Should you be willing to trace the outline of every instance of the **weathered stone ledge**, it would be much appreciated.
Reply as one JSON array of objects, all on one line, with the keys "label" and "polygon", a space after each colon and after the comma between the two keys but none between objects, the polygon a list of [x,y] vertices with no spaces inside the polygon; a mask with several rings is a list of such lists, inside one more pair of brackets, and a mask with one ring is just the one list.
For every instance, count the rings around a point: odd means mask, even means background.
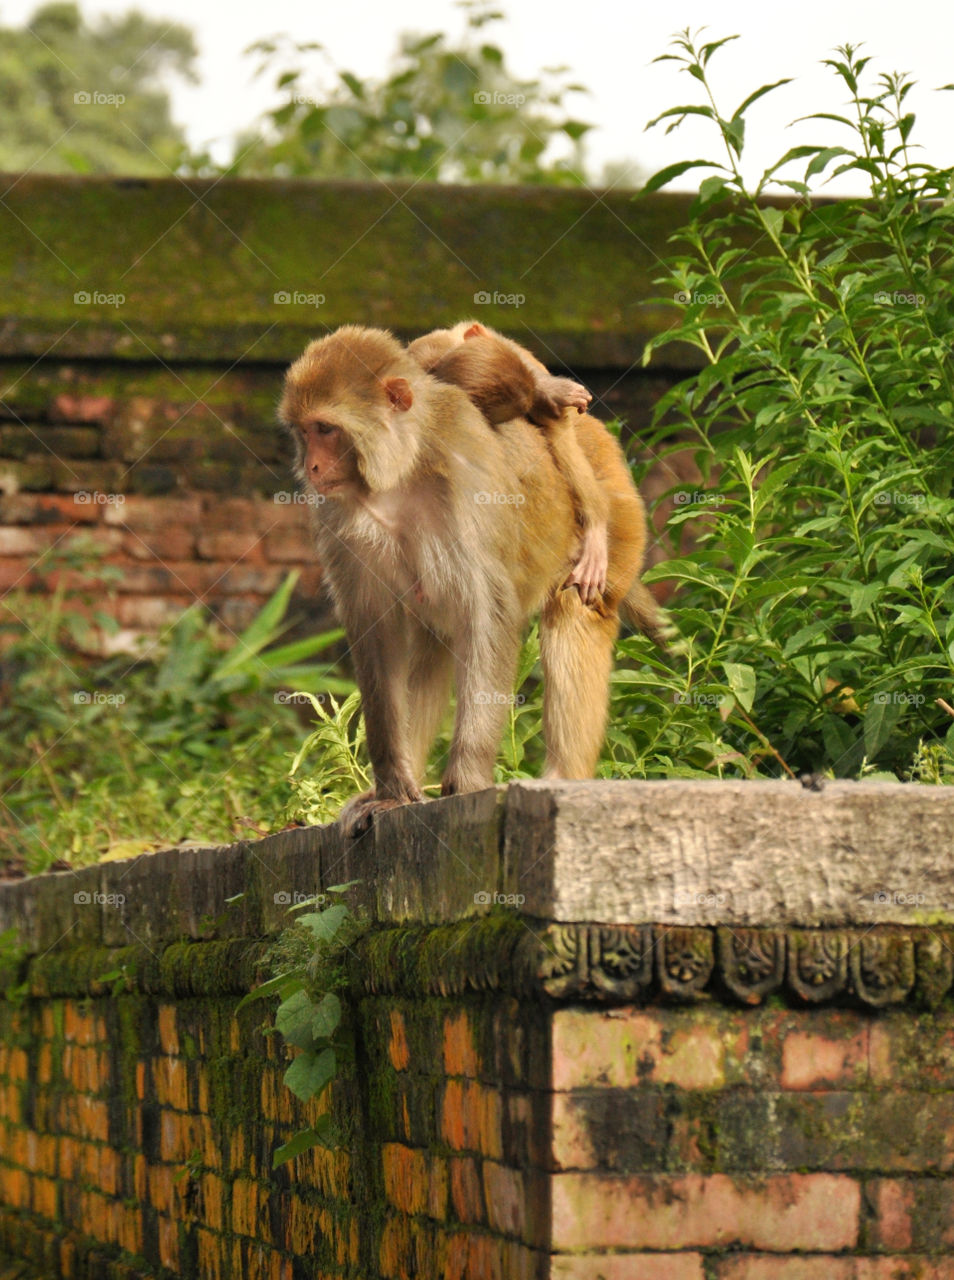
[{"label": "weathered stone ledge", "polygon": [[519,782],[493,790],[416,805],[384,814],[365,838],[345,842],[336,826],[288,831],[254,842],[178,850],[0,885],[0,930],[15,927],[27,955],[86,946],[114,948],[140,944],[157,952],[172,941],[267,937],[287,925],[289,905],[330,885],[357,879],[354,898],[372,924],[445,924],[484,916],[504,906],[532,919],[576,924],[787,929],[869,928],[875,925],[954,927],[954,788],[875,783],[832,783],[817,793],[790,782],[582,782],[576,783]]}]

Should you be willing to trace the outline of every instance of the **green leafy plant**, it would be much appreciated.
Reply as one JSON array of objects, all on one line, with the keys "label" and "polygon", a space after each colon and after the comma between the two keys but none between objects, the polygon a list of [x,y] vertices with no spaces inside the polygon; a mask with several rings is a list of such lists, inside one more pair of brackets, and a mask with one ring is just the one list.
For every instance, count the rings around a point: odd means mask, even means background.
[{"label": "green leafy plant", "polygon": [[[320,1099],[329,1093],[338,1075],[343,1042],[341,1034],[342,1004],[337,992],[347,984],[342,956],[362,927],[346,903],[339,900],[357,881],[329,887],[327,891],[290,908],[290,912],[304,911],[291,930],[285,930],[272,958],[277,972],[241,1000],[239,1010],[252,1002],[277,996],[280,1000],[272,1030],[299,1051],[285,1071],[284,1084],[303,1102]],[[272,1154],[275,1168],[316,1145],[335,1146],[340,1138],[329,1110],[323,1111],[313,1125],[305,1126]]]},{"label": "green leafy plant", "polygon": [[264,118],[258,135],[240,137],[231,171],[241,173],[357,178],[402,176],[446,181],[543,182],[578,185],[584,181],[583,140],[591,127],[566,112],[565,97],[585,90],[569,81],[563,68],[546,71],[540,80],[520,80],[507,68],[502,50],[487,38],[486,28],[503,17],[484,3],[466,3],[467,34],[456,43],[443,33],[401,35],[391,74],[377,81],[332,67],[316,75],[314,63],[325,56],[321,45],[272,38],[257,43],[250,49],[264,58],[259,71],[278,72],[277,85],[285,100]]},{"label": "green leafy plant", "polygon": [[[683,639],[676,669],[651,657],[640,641],[623,643],[634,666],[615,677],[613,769],[638,775],[689,773],[757,775],[816,770],[853,777],[876,769],[925,778],[924,751],[952,760],[954,721],[949,709],[954,678],[954,455],[949,438],[954,402],[954,297],[949,264],[954,253],[954,188],[951,169],[939,170],[918,158],[911,140],[915,120],[905,104],[912,82],[891,74],[866,85],[868,59],[847,45],[826,62],[848,90],[849,111],[807,117],[843,131],[835,145],[823,140],[788,150],[750,189],[741,170],[747,113],[754,103],[786,81],[760,86],[728,114],[719,107],[710,80],[710,60],[726,40],[701,43],[686,31],[666,56],[703,88],[703,101],[672,107],[653,120],[675,127],[690,115],[711,121],[725,157],[681,162],[659,172],[645,186],[648,193],[697,166],[715,171],[701,183],[690,223],[672,238],[677,247],[661,280],[674,313],[671,328],[647,346],[645,361],[672,343],[691,344],[703,360],[702,371],[672,388],[658,404],[652,447],[661,455],[692,450],[702,476],[699,492],[675,491],[671,529],[690,523],[692,546],[646,576],[678,584],[672,612]],[[869,195],[821,205],[810,198],[811,180],[850,172],[868,182]]]},{"label": "green leafy plant", "polygon": [[92,603],[110,587],[109,566],[98,566],[88,550],[74,549],[41,565],[50,593],[14,593],[7,598],[0,628],[0,842],[12,866],[38,872],[63,859],[84,863],[105,856],[129,856],[185,840],[222,841],[243,833],[247,824],[264,831],[281,822],[289,800],[288,759],[301,734],[295,708],[284,691],[290,688],[346,692],[354,686],[329,667],[307,661],[341,638],[338,631],[281,644],[295,575],[289,576],[241,635],[233,639],[196,609],[190,610],[142,656],[89,657],[76,649],[110,628],[109,616],[91,617]]}]

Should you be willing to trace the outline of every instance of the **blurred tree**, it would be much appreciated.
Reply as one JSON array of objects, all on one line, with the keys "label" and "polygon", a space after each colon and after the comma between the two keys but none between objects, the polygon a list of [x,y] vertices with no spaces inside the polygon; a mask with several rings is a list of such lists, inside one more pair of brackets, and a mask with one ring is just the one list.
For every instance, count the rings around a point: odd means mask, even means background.
[{"label": "blurred tree", "polygon": [[163,79],[171,73],[195,81],[193,66],[196,52],[192,34],[185,26],[152,20],[134,11],[119,17],[104,16],[87,25],[74,3],[54,3],[41,6],[23,28],[0,28],[0,106],[5,124],[0,140],[0,171],[113,172],[136,175],[162,174],[178,168],[188,154],[181,129],[172,122]]},{"label": "blurred tree", "polygon": [[568,80],[566,68],[545,69],[540,80],[520,80],[507,69],[501,48],[486,41],[482,28],[504,17],[480,0],[464,0],[468,30],[458,44],[441,34],[400,36],[391,74],[382,80],[365,80],[327,64],[333,83],[328,87],[302,64],[324,51],[321,45],[295,43],[278,37],[255,44],[250,51],[264,55],[260,71],[278,71],[277,87],[287,99],[263,118],[260,128],[239,138],[230,172],[251,175],[356,178],[403,177],[462,182],[543,182],[575,185],[584,183],[584,138],[591,126],[570,116],[564,104],[567,94],[586,91]]}]

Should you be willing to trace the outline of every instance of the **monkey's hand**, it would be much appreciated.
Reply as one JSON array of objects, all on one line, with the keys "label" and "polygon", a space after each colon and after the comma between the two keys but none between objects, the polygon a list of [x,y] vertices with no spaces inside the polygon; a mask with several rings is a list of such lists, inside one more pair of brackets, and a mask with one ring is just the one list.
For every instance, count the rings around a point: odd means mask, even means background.
[{"label": "monkey's hand", "polygon": [[536,380],[534,401],[529,416],[539,426],[559,419],[566,408],[575,408],[580,413],[585,413],[592,399],[591,394],[580,384],[570,379],[541,373]]},{"label": "monkey's hand", "polygon": [[338,823],[347,838],[355,838],[365,834],[371,830],[375,814],[390,809],[424,799],[423,794],[414,787],[415,794],[410,794],[410,787],[403,799],[392,796],[378,796],[376,789],[366,792],[352,798],[343,808],[338,818]]},{"label": "monkey's hand", "polygon": [[576,586],[579,591],[582,602],[590,608],[598,605],[605,590],[608,567],[608,543],[606,525],[589,526],[584,532],[579,553],[572,571],[564,584],[565,588]]}]

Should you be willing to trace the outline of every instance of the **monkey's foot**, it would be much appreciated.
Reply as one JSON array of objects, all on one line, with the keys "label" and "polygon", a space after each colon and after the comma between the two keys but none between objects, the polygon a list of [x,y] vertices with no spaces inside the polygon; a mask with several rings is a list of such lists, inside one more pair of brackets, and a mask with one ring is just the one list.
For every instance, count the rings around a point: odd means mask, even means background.
[{"label": "monkey's foot", "polygon": [[338,818],[338,823],[347,838],[355,838],[365,834],[372,829],[375,814],[423,799],[421,792],[403,799],[388,797],[377,798],[376,792],[370,791],[352,798],[343,808]]},{"label": "monkey's foot", "polygon": [[590,527],[584,532],[580,553],[571,573],[564,584],[565,588],[574,586],[578,589],[582,602],[590,608],[598,606],[605,591],[608,568],[608,550],[606,530]]},{"label": "monkey's foot", "polygon": [[531,416],[533,420],[542,423],[559,419],[566,408],[574,408],[580,413],[585,413],[593,397],[585,387],[571,379],[550,376],[538,382],[536,395]]}]

